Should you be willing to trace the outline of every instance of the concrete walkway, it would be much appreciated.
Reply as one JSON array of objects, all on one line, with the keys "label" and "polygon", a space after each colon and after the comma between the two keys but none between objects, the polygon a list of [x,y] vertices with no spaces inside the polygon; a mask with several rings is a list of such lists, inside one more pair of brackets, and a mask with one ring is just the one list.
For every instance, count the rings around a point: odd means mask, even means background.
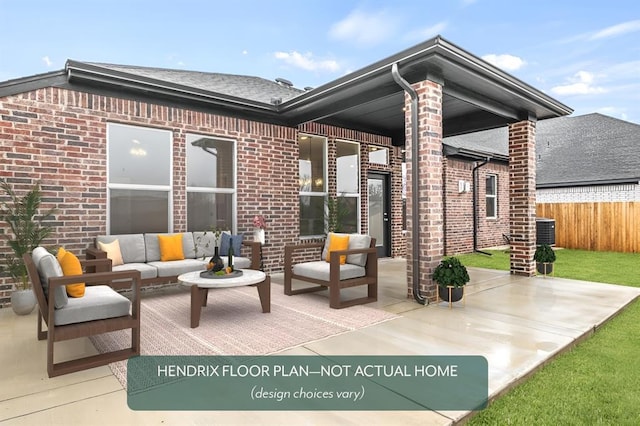
[{"label": "concrete walkway", "polygon": [[[423,306],[406,297],[406,262],[401,259],[384,259],[379,262],[380,281],[379,302],[368,305],[399,314],[398,318],[373,326],[314,342],[282,353],[296,355],[483,355],[489,362],[489,398],[503,393],[555,356],[588,336],[628,304],[640,296],[640,289],[555,278],[523,278],[503,272],[470,268],[471,282],[467,287],[465,304],[458,302],[450,310],[445,302]],[[245,424],[268,425],[290,424],[321,425],[449,425],[465,419],[471,413],[463,411],[318,411],[267,412],[253,411],[236,412],[202,411],[187,412],[171,411],[131,411],[127,405],[127,395],[107,366],[50,379],[46,377],[44,343],[35,339],[35,314],[19,318],[9,309],[0,309],[0,425],[75,424],[79,425],[214,424],[236,425]],[[74,353],[94,351],[87,339],[76,339],[64,349]],[[282,291],[282,274],[272,276],[272,291]]]}]

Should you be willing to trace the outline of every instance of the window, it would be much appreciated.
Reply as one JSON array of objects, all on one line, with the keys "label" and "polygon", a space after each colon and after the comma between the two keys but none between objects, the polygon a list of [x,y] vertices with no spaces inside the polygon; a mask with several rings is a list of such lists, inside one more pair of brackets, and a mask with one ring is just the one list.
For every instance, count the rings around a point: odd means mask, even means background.
[{"label": "window", "polygon": [[325,201],[327,193],[326,190],[326,139],[319,137],[301,135],[299,139],[299,185],[300,207],[300,236],[319,236],[325,234]]},{"label": "window", "polygon": [[108,179],[108,233],[113,234],[155,232],[170,232],[171,217],[172,157],[172,135],[170,131],[110,123],[107,125]]},{"label": "window", "polygon": [[235,208],[236,180],[235,141],[192,134],[186,134],[187,176],[187,231],[203,231],[213,227],[224,230],[235,230]]},{"label": "window", "polygon": [[360,202],[360,166],[359,162],[360,152],[360,146],[358,143],[342,141],[337,141],[336,146],[336,172],[338,201],[344,212],[341,216],[338,231],[342,232],[353,233],[359,232]]},{"label": "window", "polygon": [[388,165],[388,148],[375,146],[369,146],[369,163],[373,164]]},{"label": "window", "polygon": [[496,175],[486,175],[486,218],[497,218],[497,179]]}]

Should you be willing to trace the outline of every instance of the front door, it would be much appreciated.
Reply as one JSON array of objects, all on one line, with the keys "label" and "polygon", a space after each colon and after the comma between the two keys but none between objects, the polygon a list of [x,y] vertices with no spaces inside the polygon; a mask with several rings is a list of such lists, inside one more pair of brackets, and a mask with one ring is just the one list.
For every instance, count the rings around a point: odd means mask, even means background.
[{"label": "front door", "polygon": [[390,194],[389,175],[380,173],[368,173],[368,212],[369,210],[368,224],[369,234],[374,238],[376,238],[376,242],[378,257],[389,257],[391,252],[390,249],[391,232],[390,211]]}]

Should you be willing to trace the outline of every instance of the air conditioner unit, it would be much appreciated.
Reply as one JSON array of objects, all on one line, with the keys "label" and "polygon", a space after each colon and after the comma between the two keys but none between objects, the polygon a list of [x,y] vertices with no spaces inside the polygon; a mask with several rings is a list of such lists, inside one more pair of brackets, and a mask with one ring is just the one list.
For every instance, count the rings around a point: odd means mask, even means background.
[{"label": "air conditioner unit", "polygon": [[536,218],[536,244],[539,245],[546,244],[551,245],[555,245],[555,220],[546,218]]}]

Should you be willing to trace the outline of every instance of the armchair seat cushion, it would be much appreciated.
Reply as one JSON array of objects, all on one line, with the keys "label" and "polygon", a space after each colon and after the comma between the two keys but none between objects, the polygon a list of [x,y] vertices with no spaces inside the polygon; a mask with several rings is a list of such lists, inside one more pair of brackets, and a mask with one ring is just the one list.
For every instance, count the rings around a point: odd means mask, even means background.
[{"label": "armchair seat cushion", "polygon": [[[324,261],[316,261],[300,263],[293,266],[293,274],[310,278],[330,282],[330,263]],[[340,280],[343,280],[362,277],[366,275],[366,269],[361,266],[347,263],[347,264],[340,265]]]},{"label": "armchair seat cushion", "polygon": [[62,308],[55,310],[54,317],[54,321],[55,325],[62,325],[125,316],[129,314],[131,302],[125,297],[115,291],[111,287],[104,285],[99,285],[95,286],[87,286],[85,290],[85,295],[81,298],[70,298],[67,304]]}]

